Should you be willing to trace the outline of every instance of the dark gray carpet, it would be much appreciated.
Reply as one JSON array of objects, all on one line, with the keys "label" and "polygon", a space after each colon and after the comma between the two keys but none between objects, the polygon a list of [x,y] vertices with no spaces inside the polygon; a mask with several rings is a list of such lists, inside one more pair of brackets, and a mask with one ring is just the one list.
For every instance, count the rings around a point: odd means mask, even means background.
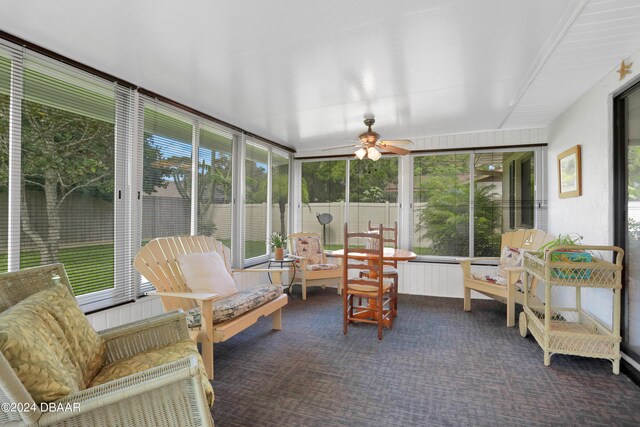
[{"label": "dark gray carpet", "polygon": [[543,353],[532,337],[521,338],[517,328],[505,328],[505,306],[494,301],[473,301],[473,313],[463,313],[461,300],[400,295],[399,315],[392,331],[385,330],[383,342],[377,342],[375,326],[362,324],[350,327],[348,336],[342,335],[341,300],[334,290],[311,291],[307,301],[292,299],[283,312],[283,332],[270,331],[270,321],[265,319],[228,341],[215,346],[215,403],[212,411],[217,427],[246,426],[409,426],[602,425],[640,425],[640,389],[624,375],[613,376],[610,363],[602,360],[558,355],[552,357],[550,368],[543,365]]}]

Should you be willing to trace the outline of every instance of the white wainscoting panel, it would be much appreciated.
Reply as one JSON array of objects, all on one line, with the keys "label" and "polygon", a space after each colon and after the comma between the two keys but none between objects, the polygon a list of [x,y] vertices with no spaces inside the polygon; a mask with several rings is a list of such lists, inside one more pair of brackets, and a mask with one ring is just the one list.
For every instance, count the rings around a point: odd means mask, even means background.
[{"label": "white wainscoting panel", "polygon": [[[444,264],[413,262],[400,262],[399,267],[399,292],[403,294],[458,298],[463,298],[462,274],[459,264]],[[159,297],[151,296],[142,298],[138,301],[88,315],[88,319],[96,330],[102,330],[160,314],[164,311]],[[236,275],[238,288],[243,289],[263,283],[269,283],[266,273],[244,273]],[[495,267],[473,266],[474,271],[483,274],[495,274]],[[472,298],[487,299],[484,295],[472,292]],[[285,273],[284,281],[288,284],[288,277]]]},{"label": "white wainscoting panel", "polygon": [[118,326],[135,321],[162,314],[164,311],[160,298],[155,296],[140,297],[137,301],[101,311],[91,314],[87,316],[94,329],[101,330]]},{"label": "white wainscoting panel", "polygon": [[[433,296],[442,297],[463,298],[463,293],[462,272],[459,264],[445,264],[414,262],[403,262],[398,263],[399,271],[399,293],[403,294]],[[496,268],[489,266],[473,266],[473,271],[482,274],[492,275],[496,274]],[[486,299],[487,297],[472,290],[472,298]]]}]

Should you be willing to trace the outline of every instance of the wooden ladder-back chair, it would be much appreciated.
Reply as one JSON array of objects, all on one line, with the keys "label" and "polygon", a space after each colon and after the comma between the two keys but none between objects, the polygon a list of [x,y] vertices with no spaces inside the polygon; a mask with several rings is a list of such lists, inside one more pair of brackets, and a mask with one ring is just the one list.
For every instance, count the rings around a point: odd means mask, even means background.
[{"label": "wooden ladder-back chair", "polygon": [[319,286],[324,287],[333,285],[337,287],[338,293],[340,293],[342,288],[341,277],[342,279],[342,271],[339,264],[332,263],[328,263],[321,240],[320,234],[316,233],[306,233],[302,232],[292,234],[288,236],[288,246],[290,256],[296,259],[295,267],[296,269],[296,276],[300,281],[302,295],[302,299],[306,301],[307,287],[314,286]]},{"label": "wooden ladder-back chair", "polygon": [[[202,342],[202,355],[209,378],[213,380],[213,344],[225,341],[255,323],[262,316],[273,315],[273,330],[282,330],[281,309],[288,301],[287,295],[281,293],[281,277],[283,272],[289,270],[284,268],[232,270],[230,260],[230,250],[220,242],[208,236],[181,236],[154,239],[145,245],[135,257],[134,266],[156,289],[155,294],[161,297],[165,310],[181,309],[187,312],[187,320],[194,318],[201,322],[190,322],[191,338]],[[216,294],[192,293],[183,277],[177,258],[181,254],[216,252],[223,258],[227,270],[233,278],[238,273],[271,273],[275,280],[272,287],[278,287],[279,291],[272,300],[263,295],[257,295],[257,304],[252,304],[251,297],[252,288],[240,291],[233,295],[221,298]],[[234,310],[234,301],[245,307],[249,304],[254,307],[228,320],[216,322],[216,311],[226,313]],[[266,284],[260,288],[269,288]],[[272,297],[274,292],[267,296]]]},{"label": "wooden ladder-back chair", "polygon": [[[392,308],[394,317],[397,315],[397,305],[398,279],[397,260],[383,260],[384,268],[383,277],[393,279],[393,287],[392,292],[394,296],[394,304]],[[392,247],[397,250],[398,246],[398,223],[396,220],[393,227],[386,227],[382,226],[383,241],[384,247]],[[368,220],[368,232],[379,232],[379,228],[372,226],[371,220]],[[360,275],[362,277],[367,273],[361,272]]]},{"label": "wooden ladder-back chair", "polygon": [[[520,282],[524,270],[522,263],[524,251],[536,251],[546,243],[556,238],[542,230],[530,229],[521,229],[516,231],[503,233],[502,237],[500,257],[484,257],[465,259],[460,261],[463,274],[464,298],[464,311],[471,311],[471,289],[507,304],[507,327],[515,326],[515,304],[523,304],[524,292],[527,291],[530,305],[542,306],[544,304],[536,297],[537,279],[533,278],[530,284],[526,286]],[[488,276],[477,275],[472,272],[472,263],[478,261],[498,261],[499,267],[503,271],[502,275]],[[519,284],[521,289],[517,289]]]},{"label": "wooden ladder-back chair", "polygon": [[[392,308],[394,304],[393,285],[384,281],[384,263],[383,256],[384,250],[382,224],[378,229],[379,233],[376,239],[371,233],[348,233],[348,224],[344,224],[344,256],[342,265],[343,297],[343,333],[347,335],[349,323],[360,322],[376,324],[378,328],[378,339],[382,340],[383,326],[388,325],[391,329],[393,325]],[[349,254],[354,252],[367,255],[368,260],[367,264],[359,263],[352,263],[353,259]],[[369,241],[374,239],[378,242],[370,248],[364,248],[356,243],[360,238]],[[349,269],[355,269],[361,272],[355,277],[349,277]],[[362,305],[362,298],[367,298],[367,306]],[[362,278],[360,273],[365,273]]]}]

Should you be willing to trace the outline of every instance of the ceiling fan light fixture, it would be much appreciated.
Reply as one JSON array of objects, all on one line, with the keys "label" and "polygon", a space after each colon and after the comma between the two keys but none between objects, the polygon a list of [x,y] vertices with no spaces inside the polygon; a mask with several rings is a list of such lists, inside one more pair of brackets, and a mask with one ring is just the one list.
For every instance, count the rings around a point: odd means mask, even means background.
[{"label": "ceiling fan light fixture", "polygon": [[381,154],[376,148],[372,147],[369,147],[367,150],[368,158],[372,160],[372,161],[376,161],[381,158]]},{"label": "ceiling fan light fixture", "polygon": [[361,160],[366,156],[367,152],[368,151],[364,148],[360,148],[355,152],[355,156],[359,159]]}]

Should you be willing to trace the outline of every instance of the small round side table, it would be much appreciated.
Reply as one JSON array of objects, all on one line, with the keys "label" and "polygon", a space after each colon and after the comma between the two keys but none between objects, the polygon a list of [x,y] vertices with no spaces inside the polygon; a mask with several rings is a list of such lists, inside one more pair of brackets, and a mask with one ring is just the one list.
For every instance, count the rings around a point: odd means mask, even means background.
[{"label": "small round side table", "polygon": [[[296,258],[286,256],[281,260],[277,260],[274,258],[269,259],[267,268],[271,268],[273,265],[278,266],[278,263],[280,268],[284,268],[284,264],[289,264],[290,270],[290,280],[289,284],[286,288],[285,292],[289,294],[289,296],[293,298],[291,294],[291,288],[295,279],[296,273],[296,269],[294,264],[296,260]],[[270,283],[273,283],[272,278],[270,273],[268,273],[268,278],[269,276]]]}]

